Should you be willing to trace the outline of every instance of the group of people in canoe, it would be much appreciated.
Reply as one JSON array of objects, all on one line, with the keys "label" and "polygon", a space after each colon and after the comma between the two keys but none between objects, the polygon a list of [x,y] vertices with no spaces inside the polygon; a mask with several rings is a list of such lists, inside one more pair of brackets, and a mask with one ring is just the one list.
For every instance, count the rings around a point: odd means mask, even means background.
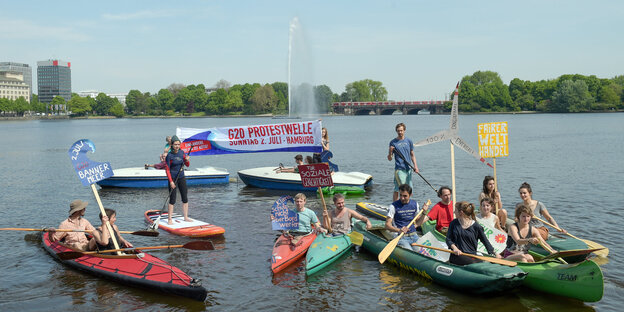
[{"label": "group of people in canoe", "polygon": [[[457,264],[469,264],[479,260],[461,255],[465,253],[476,254],[478,241],[482,242],[491,256],[526,262],[534,262],[533,257],[527,253],[531,244],[539,244],[552,251],[546,242],[549,231],[533,217],[539,213],[552,224],[559,228],[555,220],[549,213],[544,204],[532,198],[531,186],[527,183],[520,185],[519,192],[522,201],[516,205],[513,221],[509,220],[507,212],[503,207],[500,193],[496,189],[495,179],[489,175],[484,178],[482,191],[479,196],[480,213],[477,217],[475,205],[465,200],[452,204],[452,191],[448,186],[439,187],[438,192],[439,201],[427,214],[419,214],[420,209],[417,202],[410,199],[412,192],[412,172],[419,173],[414,152],[413,142],[405,136],[406,126],[401,122],[394,127],[398,136],[390,141],[387,159],[395,162],[393,203],[389,206],[385,229],[396,234],[403,232],[399,245],[409,249],[418,239],[416,228],[429,220],[436,220],[436,230],[446,235],[446,243],[453,253],[448,261]],[[478,221],[483,222],[508,233],[507,248],[500,254],[496,254]],[[426,211],[427,207],[421,208]]]}]

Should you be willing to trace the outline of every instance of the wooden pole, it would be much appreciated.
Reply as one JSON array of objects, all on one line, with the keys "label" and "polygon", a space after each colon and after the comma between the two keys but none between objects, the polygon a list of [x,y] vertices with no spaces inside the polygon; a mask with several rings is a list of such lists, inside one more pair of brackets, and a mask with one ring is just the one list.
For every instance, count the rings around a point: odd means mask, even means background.
[{"label": "wooden pole", "polygon": [[451,151],[451,163],[452,183],[452,202],[453,208],[452,206],[453,215],[453,219],[455,219],[454,205],[456,204],[456,198],[455,169],[454,150],[454,146],[452,142],[451,143],[450,149]]},{"label": "wooden pole", "polygon": [[[97,203],[102,215],[106,215],[105,211],[95,185],[96,184],[91,184],[91,188],[94,194]],[[120,249],[119,245],[116,239],[115,233],[109,221],[108,222],[107,220],[105,225],[109,231],[112,240],[116,250]],[[116,251],[118,255],[122,255],[122,251]]]},{"label": "wooden pole", "polygon": [[[493,161],[493,169],[495,186],[494,189],[494,194],[496,195],[497,190],[498,192],[497,182],[496,159],[494,156]],[[495,197],[494,199],[494,209],[495,207],[494,214],[497,215],[498,215],[498,209],[503,207],[498,207],[498,199],[497,201]]]},{"label": "wooden pole", "polygon": [[323,206],[324,211],[326,215],[324,219],[327,225],[328,233],[330,233],[332,232],[331,225],[331,219],[327,211],[326,204],[324,198],[323,192],[321,187],[319,185],[318,190],[320,194]]}]

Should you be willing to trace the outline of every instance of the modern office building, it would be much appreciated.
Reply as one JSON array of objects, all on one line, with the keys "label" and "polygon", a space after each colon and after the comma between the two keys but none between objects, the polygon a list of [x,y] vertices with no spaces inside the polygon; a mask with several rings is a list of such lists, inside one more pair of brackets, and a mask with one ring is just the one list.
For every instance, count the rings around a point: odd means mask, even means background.
[{"label": "modern office building", "polygon": [[71,63],[58,60],[48,60],[46,61],[41,61],[37,62],[37,71],[38,93],[39,100],[40,102],[49,104],[55,96],[60,96],[64,98],[67,103],[71,98]]},{"label": "modern office building", "polygon": [[23,80],[28,86],[31,92],[33,91],[32,74],[32,68],[27,64],[12,62],[0,62],[0,72],[8,71],[11,72],[20,72],[23,76]]},{"label": "modern office building", "polygon": [[22,73],[9,71],[0,71],[0,98],[6,98],[10,100],[16,100],[22,97],[28,102],[30,102],[31,92],[30,87],[24,82],[24,78]]}]

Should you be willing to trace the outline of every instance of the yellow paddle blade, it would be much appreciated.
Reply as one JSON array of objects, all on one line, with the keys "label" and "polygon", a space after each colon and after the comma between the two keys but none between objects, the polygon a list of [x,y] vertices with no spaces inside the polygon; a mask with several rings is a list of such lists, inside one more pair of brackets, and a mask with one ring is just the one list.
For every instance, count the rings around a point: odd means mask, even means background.
[{"label": "yellow paddle blade", "polygon": [[352,243],[356,245],[361,246],[363,242],[363,236],[361,233],[354,231],[351,232],[346,234],[348,235]]},{"label": "yellow paddle blade", "polygon": [[397,245],[399,241],[402,237],[404,233],[402,231],[401,234],[400,234],[387,244],[387,246],[379,253],[378,258],[379,261],[382,265],[390,255],[393,252]]},{"label": "yellow paddle blade", "polygon": [[602,257],[607,257],[609,253],[609,249],[598,243],[591,241],[592,240],[581,239],[588,247],[590,249],[601,249],[593,252],[596,256]]}]

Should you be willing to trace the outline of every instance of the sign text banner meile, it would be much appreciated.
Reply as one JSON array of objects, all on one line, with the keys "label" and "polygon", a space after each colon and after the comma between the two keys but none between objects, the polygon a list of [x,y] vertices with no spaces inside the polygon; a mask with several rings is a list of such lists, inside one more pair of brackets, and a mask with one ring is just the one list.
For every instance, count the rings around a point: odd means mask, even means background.
[{"label": "sign text banner meile", "polygon": [[181,147],[186,153],[193,146],[192,155],[210,155],[240,153],[271,152],[307,152],[318,153],[322,152],[321,137],[321,120],[278,124],[243,126],[220,128],[198,129],[177,127],[176,134],[183,143]]}]

